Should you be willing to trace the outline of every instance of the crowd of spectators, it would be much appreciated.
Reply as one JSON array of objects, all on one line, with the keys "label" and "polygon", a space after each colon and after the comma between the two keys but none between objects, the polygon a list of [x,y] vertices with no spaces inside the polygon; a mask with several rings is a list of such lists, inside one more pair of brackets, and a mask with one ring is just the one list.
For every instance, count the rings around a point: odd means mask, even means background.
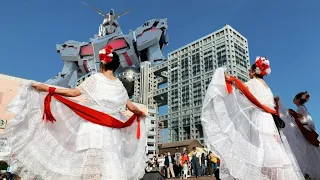
[{"label": "crowd of spectators", "polygon": [[211,152],[207,153],[202,153],[198,151],[194,146],[191,152],[185,151],[182,155],[178,153],[171,155],[169,152],[155,156],[148,161],[148,165],[146,169],[147,172],[155,171],[159,171],[161,175],[167,178],[178,177],[182,179],[186,179],[192,176],[196,177],[203,176],[214,176],[218,180],[220,180],[219,175],[220,159]]}]

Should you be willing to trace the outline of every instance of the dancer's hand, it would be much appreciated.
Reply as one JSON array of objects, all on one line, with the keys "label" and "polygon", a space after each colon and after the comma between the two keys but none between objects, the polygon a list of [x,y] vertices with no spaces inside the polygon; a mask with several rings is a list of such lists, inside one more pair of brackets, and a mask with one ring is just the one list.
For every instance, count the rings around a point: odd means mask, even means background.
[{"label": "dancer's hand", "polygon": [[144,117],[143,118],[147,116],[144,112],[141,112],[140,117]]},{"label": "dancer's hand", "polygon": [[294,110],[290,109],[288,111],[290,115],[294,116],[296,112]]},{"label": "dancer's hand", "polygon": [[299,119],[303,119],[303,115],[298,113],[296,113],[298,118]]},{"label": "dancer's hand", "polygon": [[228,72],[224,72],[225,78],[225,80],[227,80],[231,77],[226,73]]},{"label": "dancer's hand", "polygon": [[278,101],[280,100],[280,97],[278,96],[274,98],[277,102]]},{"label": "dancer's hand", "polygon": [[297,119],[302,119],[303,117],[303,115],[295,112],[294,110],[290,109],[289,110],[289,114],[293,116],[297,116],[299,118]]},{"label": "dancer's hand", "polygon": [[38,91],[43,92],[48,92],[49,88],[50,87],[44,84],[36,83],[34,83],[33,85],[32,83],[32,87]]}]

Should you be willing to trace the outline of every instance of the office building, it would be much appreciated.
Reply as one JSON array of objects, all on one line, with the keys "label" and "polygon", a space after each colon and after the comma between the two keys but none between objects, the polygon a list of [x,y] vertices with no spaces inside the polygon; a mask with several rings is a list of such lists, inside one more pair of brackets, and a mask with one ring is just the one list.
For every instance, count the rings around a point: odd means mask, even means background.
[{"label": "office building", "polygon": [[229,25],[225,25],[224,27],[218,30],[188,44],[168,54],[168,116],[169,142],[180,141],[190,139],[197,139],[203,144],[203,132],[200,120],[202,106],[202,102],[205,96],[207,87],[210,82],[215,69],[225,66],[230,74],[235,76],[244,81],[249,80],[248,71],[250,67],[248,44],[247,39]]}]

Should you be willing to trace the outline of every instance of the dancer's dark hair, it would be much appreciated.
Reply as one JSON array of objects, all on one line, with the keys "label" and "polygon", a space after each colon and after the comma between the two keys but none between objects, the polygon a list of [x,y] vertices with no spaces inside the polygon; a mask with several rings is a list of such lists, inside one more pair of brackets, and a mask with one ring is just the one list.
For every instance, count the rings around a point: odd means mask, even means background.
[{"label": "dancer's dark hair", "polygon": [[301,92],[295,95],[295,99],[299,100],[300,105],[304,105],[307,101],[307,100],[302,98],[302,96],[305,95],[303,94],[307,92]]},{"label": "dancer's dark hair", "polygon": [[114,72],[119,68],[120,64],[120,59],[118,55],[116,54],[118,53],[112,52],[113,55],[112,60],[111,62],[106,64],[102,63],[100,64],[102,65],[100,65],[103,71],[112,70]]},{"label": "dancer's dark hair", "polygon": [[[251,68],[250,68],[252,72],[255,72],[257,67],[255,63],[253,64],[252,64]],[[255,73],[255,77],[263,79],[263,76],[259,74]]]}]

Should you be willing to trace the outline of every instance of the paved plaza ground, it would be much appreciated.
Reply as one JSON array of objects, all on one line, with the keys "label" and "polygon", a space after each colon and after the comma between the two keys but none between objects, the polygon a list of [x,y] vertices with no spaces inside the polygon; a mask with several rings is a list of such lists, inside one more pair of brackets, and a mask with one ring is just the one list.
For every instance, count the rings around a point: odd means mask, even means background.
[{"label": "paved plaza ground", "polygon": [[[197,177],[199,178],[191,177],[187,178],[187,180],[216,180],[215,177],[205,176],[203,177]],[[169,179],[176,180],[181,178],[171,178]]]}]

